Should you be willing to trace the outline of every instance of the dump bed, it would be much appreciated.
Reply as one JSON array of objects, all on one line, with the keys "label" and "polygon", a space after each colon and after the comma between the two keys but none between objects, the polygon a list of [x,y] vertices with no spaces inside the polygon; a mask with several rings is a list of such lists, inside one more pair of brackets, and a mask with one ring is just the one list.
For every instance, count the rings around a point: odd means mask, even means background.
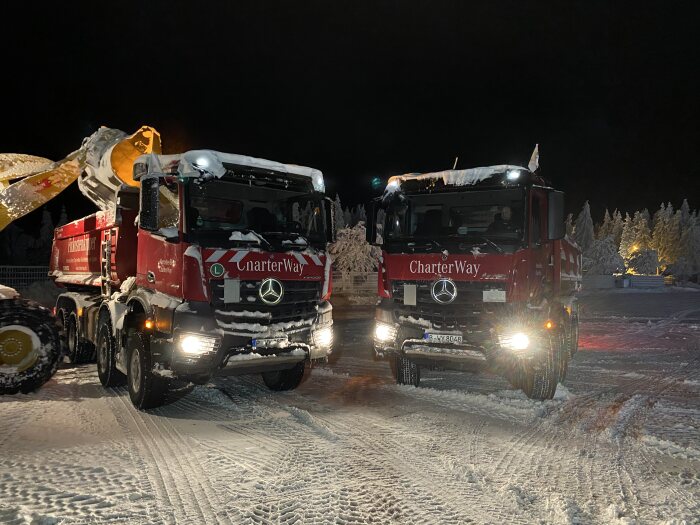
[{"label": "dump bed", "polygon": [[137,230],[135,225],[136,211],[119,209],[116,213],[110,210],[98,212],[55,229],[50,264],[49,274],[59,284],[70,286],[94,286],[99,287],[101,283],[102,267],[106,254],[109,258],[105,274],[109,274],[113,285],[117,285],[126,278],[136,274]]}]

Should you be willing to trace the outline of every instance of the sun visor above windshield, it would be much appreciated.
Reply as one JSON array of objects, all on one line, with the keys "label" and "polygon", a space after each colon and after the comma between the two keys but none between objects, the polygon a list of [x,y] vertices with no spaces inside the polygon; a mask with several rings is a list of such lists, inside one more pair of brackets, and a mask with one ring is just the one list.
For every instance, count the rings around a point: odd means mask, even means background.
[{"label": "sun visor above windshield", "polygon": [[408,191],[437,190],[448,187],[475,186],[515,186],[531,180],[532,173],[525,167],[514,165],[495,165],[497,166],[481,167],[459,170],[447,170],[438,172],[405,174],[391,177],[384,193],[384,198],[397,191]]},{"label": "sun visor above windshield", "polygon": [[[211,150],[193,150],[181,154],[167,155],[145,155],[138,158],[135,163],[148,166],[149,173],[158,166],[164,173],[172,173],[176,172],[183,176],[194,177],[221,177],[225,172],[224,164],[229,164],[248,167],[283,174],[291,174],[311,178],[314,190],[320,192],[325,192],[325,186],[322,172],[313,168],[290,164],[285,164],[274,161],[235,154],[218,152]],[[135,169],[134,178],[144,177],[143,170],[138,174]]]}]

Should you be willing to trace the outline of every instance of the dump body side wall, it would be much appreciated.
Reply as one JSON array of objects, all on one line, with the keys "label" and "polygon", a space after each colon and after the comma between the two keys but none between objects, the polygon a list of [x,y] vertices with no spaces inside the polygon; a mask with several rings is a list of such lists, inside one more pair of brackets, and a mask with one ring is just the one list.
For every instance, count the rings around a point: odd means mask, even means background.
[{"label": "dump body side wall", "polygon": [[137,244],[136,240],[135,211],[121,210],[116,213],[108,211],[101,211],[55,229],[49,271],[57,283],[65,285],[100,286],[102,256],[102,243],[106,238],[111,237],[111,280],[116,285],[136,272],[136,258]]}]

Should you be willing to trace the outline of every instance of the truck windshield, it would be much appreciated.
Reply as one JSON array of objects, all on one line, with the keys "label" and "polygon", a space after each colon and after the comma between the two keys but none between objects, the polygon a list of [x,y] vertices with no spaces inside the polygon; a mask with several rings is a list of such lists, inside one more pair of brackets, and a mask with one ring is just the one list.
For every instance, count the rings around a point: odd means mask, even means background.
[{"label": "truck windshield", "polygon": [[522,243],[524,236],[524,224],[525,194],[523,188],[516,189],[467,191],[458,193],[439,193],[412,195],[397,193],[386,209],[383,238],[388,249],[438,251],[445,247],[462,251],[471,251],[477,246],[484,251],[512,252]]},{"label": "truck windshield", "polygon": [[308,245],[326,247],[325,201],[320,193],[303,193],[253,185],[223,178],[202,183],[187,183],[187,206],[185,212],[189,234],[201,242],[210,245],[222,246],[228,243],[243,243],[264,244],[266,248],[285,249],[303,248]]}]

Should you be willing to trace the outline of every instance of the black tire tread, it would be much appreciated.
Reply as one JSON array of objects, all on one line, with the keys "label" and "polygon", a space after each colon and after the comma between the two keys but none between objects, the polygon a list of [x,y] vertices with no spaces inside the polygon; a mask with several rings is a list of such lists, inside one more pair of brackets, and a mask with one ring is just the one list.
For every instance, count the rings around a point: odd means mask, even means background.
[{"label": "black tire tread", "polygon": [[165,395],[168,388],[168,384],[166,380],[153,374],[149,340],[148,336],[140,332],[137,332],[129,338],[127,364],[127,371],[130,371],[130,365],[132,357],[132,352],[139,350],[141,361],[142,378],[141,387],[138,392],[133,392],[131,381],[127,373],[127,381],[129,394],[132,402],[137,409],[144,410],[158,407],[163,405],[165,401]]},{"label": "black tire tread", "polygon": [[[117,344],[112,332],[112,325],[109,316],[103,316],[100,320],[98,331],[96,351],[96,359],[98,367],[98,374],[100,381],[104,387],[111,387],[124,385],[126,382],[126,376],[116,368],[116,356]],[[108,357],[107,355],[108,367],[105,373],[100,373],[99,356],[97,354],[100,350],[103,338],[108,338],[107,343],[107,347]]]},{"label": "black tire tread", "polygon": [[0,303],[0,326],[17,325],[26,326],[34,331],[41,341],[43,353],[33,367],[20,373],[0,373],[0,395],[21,393],[28,394],[39,388],[53,376],[57,369],[62,355],[60,337],[60,328],[49,310],[35,302],[22,299],[2,299]]}]

